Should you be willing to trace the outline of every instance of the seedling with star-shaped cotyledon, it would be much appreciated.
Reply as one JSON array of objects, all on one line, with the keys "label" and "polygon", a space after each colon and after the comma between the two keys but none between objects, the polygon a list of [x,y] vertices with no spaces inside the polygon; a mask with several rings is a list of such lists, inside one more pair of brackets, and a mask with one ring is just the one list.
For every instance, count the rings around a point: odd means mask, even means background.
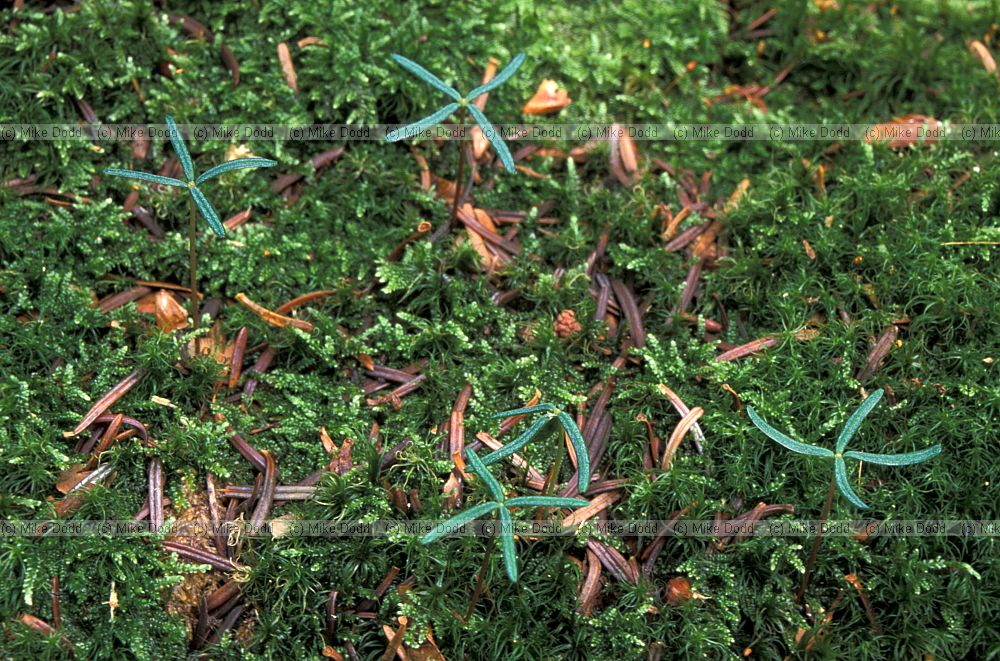
[{"label": "seedling with star-shaped cotyledon", "polygon": [[852,504],[862,509],[869,509],[851,487],[848,479],[845,459],[849,458],[880,465],[899,466],[911,465],[932,459],[942,452],[941,444],[937,444],[919,451],[899,454],[884,454],[853,451],[845,451],[849,442],[857,432],[865,418],[877,404],[883,395],[883,390],[879,389],[869,395],[854,413],[850,416],[838,437],[835,451],[794,440],[771,426],[758,415],[751,405],[746,408],[752,423],[773,440],[790,450],[797,453],[834,460],[834,477],[838,489]]},{"label": "seedling with star-shaped cotyledon", "polygon": [[576,508],[588,505],[589,501],[579,498],[543,496],[523,496],[507,498],[500,484],[486,466],[512,455],[529,441],[552,419],[557,419],[571,440],[578,462],[578,489],[582,494],[590,483],[590,467],[589,454],[583,438],[571,416],[547,402],[538,405],[511,410],[496,414],[494,418],[544,412],[521,436],[503,447],[481,458],[470,448],[465,451],[473,471],[487,487],[494,500],[468,508],[434,528],[422,537],[422,544],[428,544],[449,534],[460,527],[494,511],[499,511],[501,548],[507,575],[513,583],[518,579],[517,555],[510,507],[565,507]]},{"label": "seedling with star-shaped cotyledon", "polygon": [[145,172],[126,169],[110,168],[104,170],[105,174],[186,189],[190,196],[189,230],[191,307],[192,325],[196,330],[199,324],[196,268],[197,264],[195,206],[218,237],[225,237],[225,228],[217,212],[200,188],[202,184],[214,177],[233,170],[274,166],[276,161],[257,157],[234,159],[212,167],[197,177],[190,154],[173,118],[168,115],[165,119],[170,139],[179,160],[186,181]]},{"label": "seedling with star-shaped cotyledon", "polygon": [[[403,56],[393,53],[390,57],[401,66],[453,100],[433,113],[415,122],[387,133],[386,140],[392,142],[417,135],[421,132],[443,121],[456,111],[460,112],[460,118],[464,119],[466,112],[471,115],[493,148],[508,172],[515,172],[514,161],[509,149],[500,135],[486,116],[474,103],[477,98],[496,88],[508,80],[525,61],[524,53],[517,54],[494,78],[463,95],[422,66]],[[464,148],[459,146],[459,158],[455,181],[455,191],[448,226],[453,226],[455,221],[459,204],[468,192],[463,184],[463,176],[465,163]]]}]

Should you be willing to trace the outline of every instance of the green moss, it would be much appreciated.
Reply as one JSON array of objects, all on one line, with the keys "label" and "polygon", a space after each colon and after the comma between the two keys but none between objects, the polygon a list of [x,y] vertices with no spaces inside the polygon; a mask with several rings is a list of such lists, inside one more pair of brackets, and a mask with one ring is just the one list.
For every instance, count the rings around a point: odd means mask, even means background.
[{"label": "green moss", "polygon": [[[910,318],[869,387],[893,392],[852,446],[874,452],[943,444],[936,461],[904,469],[865,468],[886,486],[864,493],[877,518],[998,519],[996,421],[1000,416],[997,248],[942,243],[998,240],[1000,166],[994,144],[952,142],[900,151],[849,143],[831,154],[822,142],[638,142],[645,167],[654,157],[712,177],[709,198],[726,197],[745,176],[752,187],[724,224],[728,255],[705,273],[694,313],[731,322],[722,340],[735,344],[781,332],[782,343],[754,358],[718,364],[702,330],[670,322],[689,266],[680,254],[663,252],[654,206],[676,202],[677,181],[651,170],[631,189],[609,184],[605,147],[577,166],[542,158],[529,163],[549,179],[503,176],[474,192],[480,207],[524,210],[551,199],[555,226],[529,215],[518,228],[523,253],[492,282],[477,275],[476,253],[450,239],[411,244],[397,263],[384,258],[422,220],[443,223],[448,210],[422,191],[408,146],[351,141],[338,163],[315,174],[307,162],[326,142],[251,142],[254,154],[279,161],[278,170],[308,173],[299,199],[291,204],[269,191],[266,175],[217,180],[212,198],[223,218],[252,206],[254,218],[227,240],[201,238],[199,272],[205,298],[232,298],[240,291],[271,309],[309,290],[337,292],[309,307],[313,333],[272,327],[239,305],[226,305],[220,322],[227,337],[247,325],[251,347],[267,341],[278,353],[252,398],[236,404],[210,398],[219,368],[206,359],[179,370],[176,357],[189,338],[147,330],[133,305],[103,315],[90,303],[140,279],[181,281],[186,273],[186,200],[143,190],[140,200],[166,232],[159,243],[126,226],[121,184],[92,178],[105,166],[133,166],[127,143],[38,142],[0,143],[2,180],[35,174],[39,184],[90,198],[67,209],[0,187],[0,518],[48,518],[59,472],[82,459],[63,436],[102,393],[138,367],[147,375],[115,408],[145,422],[157,440],[171,498],[207,471],[245,485],[254,475],[210,414],[218,411],[241,431],[281,423],[253,437],[254,446],[277,453],[283,482],[300,480],[327,461],[317,430],[355,439],[353,472],[325,480],[315,501],[281,507],[305,519],[394,518],[384,485],[418,490],[425,517],[437,511],[450,462],[436,448],[458,391],[472,382],[466,434],[497,430],[490,415],[528,400],[538,387],[548,401],[575,402],[611,373],[603,324],[595,323],[584,268],[603,228],[609,228],[610,275],[630,280],[648,310],[642,362],[619,373],[608,407],[614,423],[602,470],[628,481],[615,516],[658,519],[691,504],[690,518],[707,519],[734,501],[794,504],[803,518],[819,515],[829,467],[789,455],[761,436],[733,405],[726,383],[748,404],[781,413],[771,422],[797,438],[832,441],[873,339],[893,319]],[[476,3],[460,9],[444,1],[390,6],[339,1],[328,3],[169,3],[170,13],[190,14],[214,33],[213,40],[193,39],[144,2],[87,2],[74,12],[22,9],[17,28],[0,36],[0,117],[17,122],[76,122],[82,98],[104,122],[147,122],[172,112],[179,122],[407,122],[440,100],[387,59],[393,50],[416,54],[446,81],[473,81],[482,71],[469,64],[526,52],[528,61],[489,103],[490,118],[514,122],[542,78],[559,80],[573,99],[558,121],[707,122],[869,122],[920,112],[956,123],[1000,120],[997,84],[969,54],[964,41],[988,34],[996,5],[919,2],[821,11],[814,3],[781,3],[761,55],[741,31],[772,5],[713,2],[585,4]],[[242,559],[252,568],[245,595],[254,624],[246,641],[225,637],[218,658],[318,657],[324,643],[326,594],[335,589],[346,609],[369,597],[393,565],[416,580],[404,598],[392,588],[375,604],[376,621],[345,613],[339,626],[363,658],[379,658],[386,647],[380,624],[405,613],[417,630],[430,625],[445,658],[643,658],[654,640],[666,643],[664,658],[793,655],[797,629],[811,627],[792,600],[805,556],[800,539],[752,538],[707,556],[705,539],[681,538],[667,542],[648,585],[606,584],[591,615],[576,615],[580,542],[570,537],[518,542],[521,582],[512,586],[494,561],[484,574],[488,593],[462,624],[487,542],[463,536],[422,547],[417,539],[363,538],[248,540]],[[851,572],[860,575],[885,635],[874,636],[858,596],[849,587],[816,654],[840,658],[985,658],[1000,646],[998,556],[994,540],[943,537],[823,540],[808,599],[814,612],[831,606]],[[0,651],[13,658],[61,658],[60,644],[19,624],[20,612],[51,618],[48,586],[53,574],[61,580],[63,632],[84,658],[178,658],[187,653],[184,621],[163,614],[169,586],[197,570],[138,540],[0,538]],[[658,382],[704,410],[705,454],[682,451],[656,481],[642,471],[643,413],[665,439],[678,421]],[[76,518],[131,518],[145,500],[148,451],[128,441],[110,452],[118,477],[89,494]],[[426,359],[428,380],[400,408],[367,406],[359,380],[345,373],[360,353],[395,367]],[[705,104],[732,84],[767,83],[793,62],[792,73],[766,96],[766,117],[742,102]],[[277,64],[276,45],[321,37],[329,46],[293,49],[301,93],[290,91]],[[701,598],[673,608],[662,601],[664,583],[684,574]],[[413,442],[385,472],[366,435],[378,421],[384,448]],[[562,309],[575,309],[583,331],[567,341],[555,336],[551,322]],[[452,172],[453,150],[420,143],[434,173]],[[224,41],[239,60],[243,81],[235,90],[217,52]],[[491,302],[494,282],[524,294],[508,308]],[[531,462],[550,467],[558,443],[532,445]],[[817,313],[826,320],[811,342],[791,339]],[[191,142],[196,154],[225,152],[228,142]],[[169,47],[178,72],[172,80],[156,72]],[[114,579],[120,603],[113,623],[106,605]],[[154,143],[149,164],[160,164],[170,148]],[[819,162],[826,168],[826,191],[812,177]],[[849,503],[837,502],[833,517],[852,516]]]}]

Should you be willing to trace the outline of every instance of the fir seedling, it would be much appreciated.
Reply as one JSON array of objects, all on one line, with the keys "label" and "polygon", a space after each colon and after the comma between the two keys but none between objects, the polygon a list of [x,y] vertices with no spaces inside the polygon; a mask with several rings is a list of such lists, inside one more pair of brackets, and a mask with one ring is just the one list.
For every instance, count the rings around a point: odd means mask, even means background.
[{"label": "fir seedling", "polygon": [[195,206],[218,237],[225,237],[225,229],[217,212],[199,187],[203,183],[216,176],[233,170],[273,166],[277,162],[262,158],[243,158],[228,161],[213,167],[196,177],[192,159],[172,117],[168,115],[165,119],[172,144],[179,160],[186,181],[134,170],[111,168],[104,169],[105,174],[187,189],[189,193],[189,260],[191,301],[190,305],[193,327],[196,331],[199,325],[197,280],[196,273],[197,262]]},{"label": "fir seedling", "polygon": [[471,507],[434,528],[422,538],[422,544],[428,544],[445,536],[457,528],[487,514],[498,511],[501,525],[500,534],[502,554],[507,574],[512,582],[518,582],[518,568],[512,516],[509,508],[521,506],[532,507],[581,507],[588,504],[587,499],[541,496],[527,496],[507,498],[500,484],[489,471],[484,461],[470,448],[465,451],[471,467],[487,487],[494,500]]},{"label": "fir seedling", "polygon": [[484,464],[488,465],[501,459],[512,455],[525,445],[552,419],[556,418],[569,437],[578,461],[578,491],[583,494],[590,484],[590,473],[589,452],[585,442],[575,422],[570,415],[549,403],[542,403],[537,405],[510,410],[494,414],[492,418],[503,418],[540,412],[546,413],[534,421],[518,438],[501,448],[486,455],[482,459]]},{"label": "fir seedling", "polygon": [[746,408],[752,422],[771,439],[788,449],[801,454],[834,459],[835,468],[821,516],[818,529],[796,598],[800,602],[807,590],[822,538],[823,527],[830,513],[837,488],[855,506],[864,509],[869,508],[852,489],[848,481],[845,457],[882,465],[902,466],[926,461],[941,453],[940,443],[916,452],[897,454],[879,454],[845,450],[849,442],[857,432],[864,419],[881,399],[884,392],[880,389],[870,394],[846,422],[838,437],[835,452],[825,448],[796,441],[772,427],[758,415],[751,405]]},{"label": "fir seedling", "polygon": [[788,449],[801,454],[834,459],[834,478],[838,489],[852,504],[862,509],[869,508],[852,489],[848,480],[845,459],[850,458],[881,465],[902,466],[919,463],[936,457],[942,450],[940,443],[919,451],[900,454],[883,454],[852,451],[845,452],[847,445],[859,429],[864,419],[881,399],[884,392],[880,389],[871,394],[848,419],[837,440],[835,452],[825,448],[796,441],[772,427],[758,415],[751,405],[747,407],[747,412],[754,425],[776,442]]},{"label": "fir seedling", "polygon": [[[515,171],[513,158],[507,146],[490,121],[474,103],[476,99],[501,85],[511,77],[525,60],[524,54],[520,53],[491,80],[473,89],[464,96],[423,67],[403,56],[393,53],[390,57],[401,66],[454,100],[431,114],[406,126],[389,132],[386,136],[387,142],[394,142],[417,134],[443,121],[458,110],[460,120],[463,124],[467,113],[471,115],[493,147],[507,171],[511,173]],[[463,180],[465,160],[464,147],[458,146],[458,163],[455,181],[455,192],[449,222],[449,227],[454,224],[460,200],[467,195]]]}]

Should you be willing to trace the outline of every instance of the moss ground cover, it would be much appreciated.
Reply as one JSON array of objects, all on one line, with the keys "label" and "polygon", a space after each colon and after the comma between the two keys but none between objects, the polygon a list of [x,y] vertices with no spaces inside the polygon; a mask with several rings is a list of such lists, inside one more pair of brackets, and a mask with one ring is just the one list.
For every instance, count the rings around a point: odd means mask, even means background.
[{"label": "moss ground cover", "polygon": [[[156,171],[172,162],[169,141],[153,139],[144,158],[127,142],[76,140],[4,141],[0,151],[0,519],[55,519],[66,496],[57,486],[90,456],[77,448],[115,423],[112,416],[71,439],[64,436],[102,396],[136,370],[143,376],[108,411],[141,422],[154,442],[123,438],[100,456],[115,474],[80,497],[68,520],[131,520],[148,499],[150,463],[162,462],[168,520],[206,515],[206,475],[214,474],[223,510],[227,485],[253,485],[260,472],[229,443],[234,433],[277,460],[277,493],[324,467],[310,499],[275,502],[269,516],[314,521],[445,519],[489,498],[486,486],[455,471],[454,449],[514,440],[533,420],[505,429],[492,415],[543,398],[574,416],[597,457],[591,468],[602,493],[577,494],[573,459],[555,423],[519,451],[539,476],[506,460],[492,466],[507,496],[603,497],[610,520],[819,519],[830,482],[829,464],[784,451],[751,424],[746,406],[792,438],[827,447],[867,394],[882,388],[886,395],[850,444],[856,452],[902,454],[941,444],[940,456],[908,467],[853,466],[849,478],[874,520],[996,520],[998,516],[998,266],[998,142],[949,140],[903,148],[857,141],[638,140],[634,171],[621,144],[573,142],[508,141],[520,170],[512,175],[481,158],[470,201],[516,233],[490,254],[504,256],[490,273],[466,222],[429,242],[427,229],[448,223],[450,205],[422,186],[420,156],[434,177],[454,176],[454,146],[443,141],[194,140],[187,141],[200,172],[225,154],[278,161],[270,170],[230,173],[213,181],[212,204],[233,226],[223,240],[200,231],[198,276],[208,323],[194,337],[185,319],[188,195],[144,186],[131,201],[125,182],[100,174],[108,166]],[[1000,83],[966,45],[975,39],[997,53],[997,3],[714,2],[650,3],[424,3],[30,3],[0,10],[0,121],[16,123],[156,123],[169,114],[180,124],[408,123],[441,105],[441,94],[401,70],[388,55],[399,52],[461,89],[479,80],[491,56],[504,64],[523,51],[526,61],[487,101],[491,122],[515,122],[543,79],[565,86],[573,102],[541,123],[869,123],[917,113],[957,124],[1000,122]],[[422,545],[418,534],[242,540],[238,544],[240,604],[214,618],[232,627],[197,646],[218,658],[349,657],[380,658],[394,645],[414,658],[434,644],[444,658],[994,658],[1000,648],[1000,580],[995,537],[825,536],[802,604],[794,599],[812,541],[807,537],[708,538],[601,535],[517,539],[518,583],[509,580],[498,549],[480,536],[455,536]],[[166,551],[156,538],[0,536],[0,657],[16,658],[184,658],[198,633],[198,599],[226,583],[226,572]],[[236,300],[237,294],[294,321],[282,328]],[[698,225],[704,237],[677,251],[664,248]],[[849,500],[835,500],[830,519],[859,517]],[[326,293],[282,312],[285,302],[318,290]],[[244,374],[229,386],[233,351]],[[675,393],[693,412],[680,414],[666,393]],[[52,577],[58,577],[59,615],[53,614]]]}]

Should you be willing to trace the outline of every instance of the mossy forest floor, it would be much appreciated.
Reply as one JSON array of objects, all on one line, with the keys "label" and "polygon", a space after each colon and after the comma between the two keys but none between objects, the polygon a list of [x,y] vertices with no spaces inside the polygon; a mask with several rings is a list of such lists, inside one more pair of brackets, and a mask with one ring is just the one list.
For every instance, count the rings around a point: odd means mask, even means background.
[{"label": "mossy forest floor", "polygon": [[[77,140],[0,142],[0,519],[131,520],[144,504],[152,458],[162,460],[168,521],[207,518],[206,477],[214,474],[223,510],[225,484],[253,485],[258,473],[229,443],[234,432],[277,459],[281,485],[300,481],[337,459],[311,500],[275,506],[270,516],[315,521],[445,518],[453,514],[442,492],[455,464],[447,451],[459,426],[469,448],[483,432],[510,441],[527,423],[503,435],[492,415],[540,396],[579,417],[591,443],[607,442],[595,469],[609,520],[702,520],[737,518],[767,503],[767,520],[819,518],[831,464],[788,452],[760,433],[746,417],[747,404],[794,437],[828,447],[867,391],[886,390],[851,447],[872,452],[908,452],[941,442],[940,457],[911,467],[850,466],[852,482],[873,509],[863,514],[838,495],[831,518],[999,520],[998,280],[999,142],[950,140],[901,148],[861,141],[635,141],[639,165],[624,186],[612,167],[610,142],[511,142],[522,169],[511,176],[483,157],[471,201],[498,223],[511,259],[487,273],[478,241],[461,225],[432,242],[424,235],[393,252],[423,221],[440,228],[450,208],[436,193],[455,175],[455,143],[187,140],[200,170],[242,147],[279,165],[218,178],[209,189],[223,220],[251,210],[223,240],[199,225],[199,282],[213,322],[201,344],[225,353],[245,327],[243,374],[230,388],[227,360],[190,356],[191,328],[171,330],[170,309],[187,302],[187,195],[100,175],[107,166],[160,171],[175,151],[157,139],[142,158],[128,142]],[[407,123],[440,106],[443,98],[388,59],[399,51],[463,89],[479,82],[490,56],[502,64],[523,50],[527,63],[488,99],[487,113],[496,123],[515,123],[544,78],[565,87],[573,103],[538,123],[870,123],[914,113],[957,124],[1000,122],[1000,83],[968,47],[974,39],[997,54],[999,8],[995,2],[518,2],[79,2],[56,0],[0,10],[0,120],[17,123],[161,123],[169,113],[180,123]],[[468,535],[424,545],[414,536],[244,539],[239,548],[239,619],[209,618],[201,652],[216,658],[602,659],[695,658],[985,659],[1000,651],[1000,553],[995,537],[824,538],[803,604],[794,600],[812,540],[806,537],[662,538],[652,562],[651,537],[585,535],[517,540],[521,579],[511,584],[496,549],[479,577],[488,540]],[[169,553],[157,537],[0,537],[0,658],[183,658],[192,653],[200,599],[225,582],[226,573]],[[89,457],[77,445],[108,428],[108,417],[74,438],[63,437],[103,395],[136,370],[143,378],[109,409],[144,424],[154,442],[124,438],[100,457],[116,471],[69,509],[60,488]],[[563,440],[552,428],[525,449],[527,460],[561,489],[574,474]],[[700,455],[689,431],[665,470],[662,451],[681,419],[662,387],[702,413]],[[313,328],[276,327],[234,299],[240,292],[269,310],[316,290],[330,292],[287,313]],[[510,493],[535,493],[520,469],[495,471]],[[676,251],[664,249],[685,231],[715,221],[704,235]],[[716,357],[762,337],[767,347],[728,361]],[[412,392],[389,396],[406,378],[381,366],[423,375]],[[462,503],[487,499],[483,485],[466,478]],[[288,45],[298,92],[279,62],[279,43]],[[466,384],[471,390],[460,426],[450,416]],[[580,329],[553,325],[569,309]],[[883,336],[884,359],[865,368]]]}]

